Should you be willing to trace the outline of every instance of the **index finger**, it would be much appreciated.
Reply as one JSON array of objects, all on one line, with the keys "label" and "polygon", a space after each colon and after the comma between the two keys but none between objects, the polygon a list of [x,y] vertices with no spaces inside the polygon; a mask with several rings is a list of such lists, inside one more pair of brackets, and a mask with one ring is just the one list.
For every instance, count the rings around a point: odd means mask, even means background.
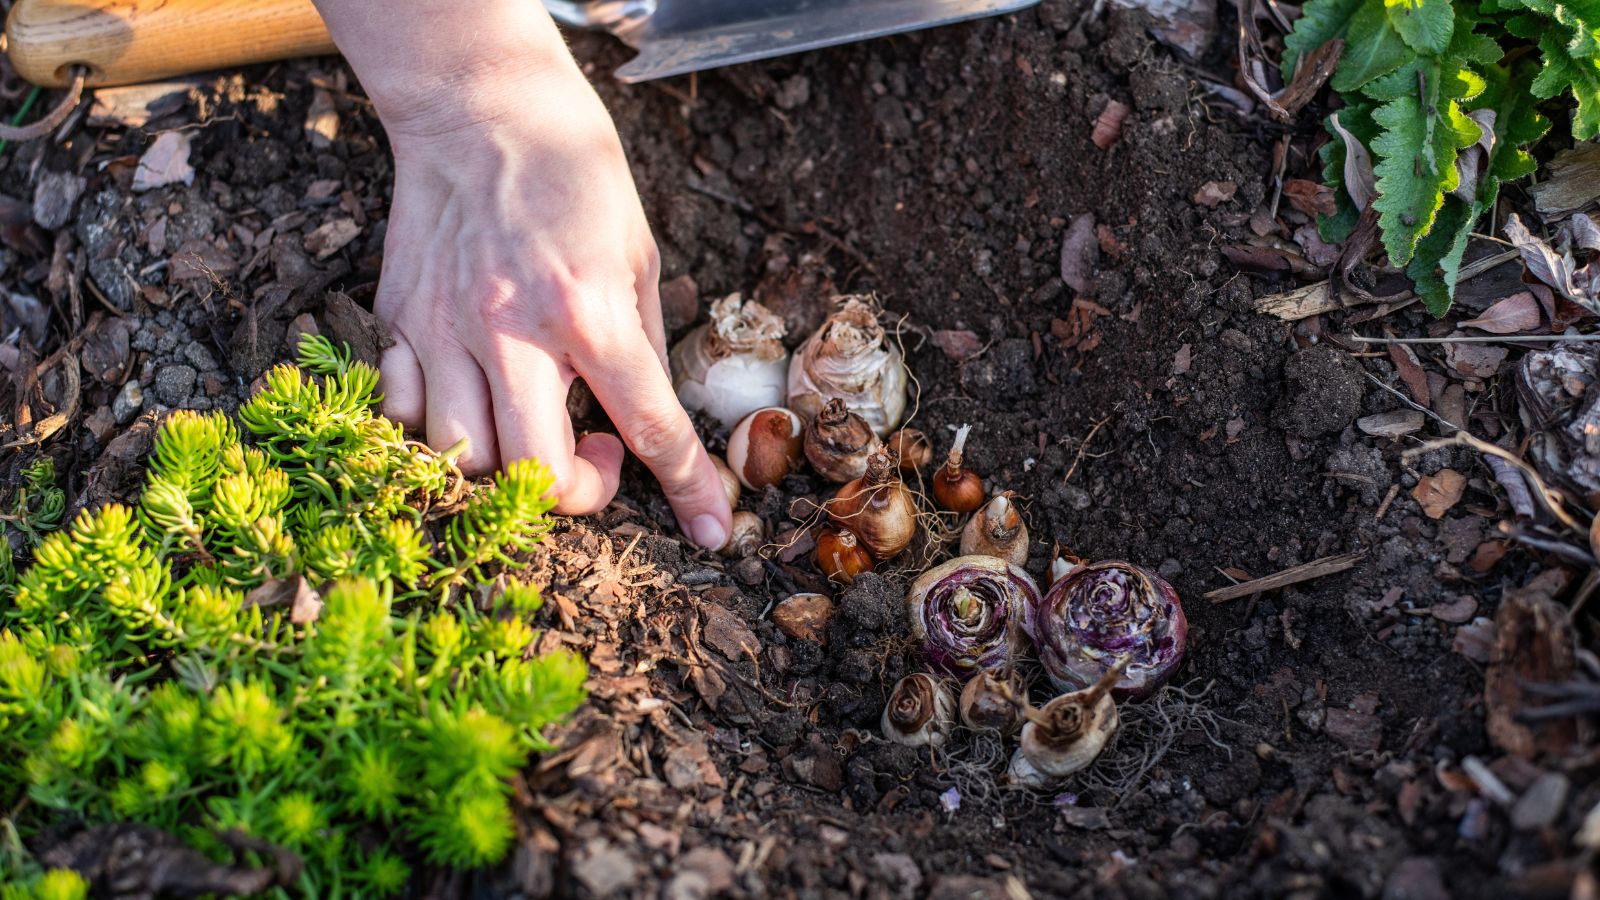
[{"label": "index finger", "polygon": [[627,447],[651,469],[661,484],[684,532],[701,546],[718,550],[726,541],[731,529],[731,512],[720,477],[677,398],[664,369],[653,363],[656,353],[642,329],[630,329],[621,336],[613,336],[614,343],[605,350],[572,360],[620,431]]}]

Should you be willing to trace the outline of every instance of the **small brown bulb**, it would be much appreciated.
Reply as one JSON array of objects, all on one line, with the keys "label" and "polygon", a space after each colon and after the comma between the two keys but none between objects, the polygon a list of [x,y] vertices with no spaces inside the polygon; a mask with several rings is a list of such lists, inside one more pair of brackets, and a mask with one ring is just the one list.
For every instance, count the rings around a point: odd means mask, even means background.
[{"label": "small brown bulb", "polygon": [[818,566],[829,580],[847,585],[852,584],[857,576],[873,569],[873,559],[851,530],[825,529],[817,539],[816,560]]},{"label": "small brown bulb", "polygon": [[844,483],[865,475],[868,457],[882,446],[867,421],[850,410],[841,399],[833,398],[826,403],[806,428],[804,439],[804,454],[817,472],[826,479],[835,483]]},{"label": "small brown bulb", "polygon": [[971,425],[963,425],[957,432],[955,441],[945,463],[933,476],[933,492],[936,502],[944,509],[960,513],[972,512],[984,503],[984,492],[981,478],[962,464],[964,447],[971,429]]},{"label": "small brown bulb", "polygon": [[1119,716],[1111,692],[1127,666],[1125,658],[1105,673],[1096,684],[1086,689],[1061,695],[1037,709],[1028,707],[1023,711],[1027,721],[1022,730],[1019,753],[1040,773],[1051,778],[1061,778],[1085,768],[1095,760],[1119,727]]},{"label": "small brown bulb", "polygon": [[764,542],[766,530],[763,520],[755,513],[748,511],[737,511],[733,513],[729,538],[720,551],[725,556],[736,558],[743,558],[754,554]]},{"label": "small brown bulb", "polygon": [[931,463],[933,458],[933,449],[931,443],[924,433],[917,429],[908,427],[898,430],[889,437],[886,446],[899,462],[900,469],[907,472],[921,471]]},{"label": "small brown bulb", "polygon": [[877,561],[889,560],[906,549],[917,533],[917,509],[911,494],[904,484],[894,463],[885,452],[880,451],[869,457],[867,473],[845,485],[827,505],[828,514],[836,526],[852,530]]},{"label": "small brown bulb", "polygon": [[766,407],[749,414],[735,425],[728,438],[727,463],[744,487],[757,490],[776,484],[798,467],[803,454],[803,422],[795,413],[780,407]]},{"label": "small brown bulb", "polygon": [[953,726],[955,715],[955,699],[943,681],[927,673],[917,673],[901,678],[891,693],[880,721],[881,731],[888,740],[914,747],[927,746],[937,747],[944,744]]},{"label": "small brown bulb", "polygon": [[962,555],[983,555],[1005,560],[1017,566],[1025,567],[1028,559],[1029,536],[1026,526],[1011,499],[1011,492],[1003,492],[975,512],[964,528],[959,545]]},{"label": "small brown bulb", "polygon": [[1007,673],[987,669],[978,671],[964,687],[959,700],[960,719],[972,730],[997,732],[1003,735],[1010,735],[1020,728],[1023,722],[1021,710],[1016,698],[1024,695],[1021,677],[1014,671]]},{"label": "small brown bulb", "polygon": [[741,485],[737,477],[721,456],[712,453],[710,457],[721,479],[730,508],[736,508],[741,494]]}]

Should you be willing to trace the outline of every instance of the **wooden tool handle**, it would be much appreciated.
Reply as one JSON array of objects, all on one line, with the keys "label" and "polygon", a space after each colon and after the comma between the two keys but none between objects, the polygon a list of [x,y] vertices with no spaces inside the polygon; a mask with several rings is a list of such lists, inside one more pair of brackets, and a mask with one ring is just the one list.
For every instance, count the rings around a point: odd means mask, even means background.
[{"label": "wooden tool handle", "polygon": [[14,68],[29,81],[48,88],[68,84],[72,65],[88,66],[87,83],[92,86],[123,85],[283,58],[333,53],[337,51],[311,0],[17,0],[6,22],[7,53]]}]

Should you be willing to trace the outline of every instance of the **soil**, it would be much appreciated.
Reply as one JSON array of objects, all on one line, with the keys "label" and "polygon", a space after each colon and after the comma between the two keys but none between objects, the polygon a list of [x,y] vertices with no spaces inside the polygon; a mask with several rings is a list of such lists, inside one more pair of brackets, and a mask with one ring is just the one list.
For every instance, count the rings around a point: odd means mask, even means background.
[{"label": "soil", "polygon": [[[1230,39],[1193,64],[1151,40],[1141,15],[1052,0],[1021,14],[657,83],[624,87],[606,77],[628,54],[602,37],[573,40],[619,122],[662,253],[668,324],[681,334],[710,300],[739,290],[783,312],[798,340],[834,293],[875,293],[902,327],[910,366],[921,384],[916,423],[944,448],[955,425],[974,424],[967,462],[994,488],[1017,491],[1033,538],[1028,569],[1041,575],[1057,543],[1087,558],[1139,561],[1176,585],[1190,619],[1189,657],[1169,692],[1125,711],[1125,731],[1097,767],[1045,795],[1000,786],[1007,750],[968,734],[937,755],[882,741],[876,728],[886,689],[916,666],[902,611],[908,566],[829,590],[803,555],[728,561],[678,541],[661,492],[633,465],[617,502],[598,518],[565,522],[530,564],[553,600],[544,640],[582,647],[593,665],[592,701],[527,775],[522,840],[510,865],[488,874],[429,873],[418,893],[483,896],[1247,897],[1484,897],[1566,891],[1577,870],[1554,836],[1570,833],[1600,792],[1583,782],[1544,830],[1521,830],[1434,771],[1497,755],[1485,730],[1482,667],[1452,647],[1464,618],[1429,613],[1466,595],[1485,617],[1530,565],[1517,553],[1482,571],[1465,564],[1493,535],[1493,492],[1464,450],[1403,459],[1400,444],[1357,431],[1355,418],[1405,407],[1368,378],[1398,384],[1389,359],[1357,358],[1317,340],[1316,330],[1255,313],[1252,300],[1293,283],[1244,275],[1223,258],[1270,195],[1274,145],[1286,132],[1309,149],[1314,117],[1287,131],[1208,92],[1200,73],[1229,82]],[[16,147],[0,177],[5,193],[30,200],[44,171],[83,179],[70,221],[51,231],[13,222],[1,255],[10,289],[50,299],[52,340],[85,362],[78,412],[48,443],[78,505],[133,493],[151,422],[164,408],[230,408],[308,326],[375,346],[362,310],[377,280],[392,171],[378,123],[340,62],[325,60],[264,67],[202,83],[143,127],[84,127],[69,142]],[[195,184],[129,193],[130,160],[171,127],[191,136]],[[1365,553],[1354,570],[1248,598],[1213,604],[1205,591],[1349,550]],[[788,639],[769,619],[772,605],[797,589],[829,591],[837,606],[823,643]],[[1438,519],[1423,514],[1411,489],[1444,466],[1471,473],[1466,504]],[[825,488],[805,475],[742,502],[784,529],[791,502]],[[334,100],[340,131],[330,144],[301,128],[319,91]],[[1088,266],[1063,267],[1063,239],[1084,216],[1093,223]],[[1128,107],[1118,138],[1103,148],[1090,138],[1109,103]],[[356,238],[318,260],[317,229],[348,219]],[[1495,769],[1517,791],[1539,772],[1514,760]],[[941,332],[972,332],[978,351],[947,354]],[[1233,184],[1229,200],[1196,201],[1208,182]],[[38,390],[59,399],[62,377],[48,368]],[[1499,408],[1491,384],[1474,413]]]}]

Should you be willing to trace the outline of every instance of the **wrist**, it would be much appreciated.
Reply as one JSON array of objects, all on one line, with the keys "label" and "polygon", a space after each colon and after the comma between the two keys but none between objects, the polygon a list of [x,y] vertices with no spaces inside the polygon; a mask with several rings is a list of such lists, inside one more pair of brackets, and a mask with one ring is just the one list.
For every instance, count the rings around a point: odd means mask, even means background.
[{"label": "wrist", "polygon": [[340,49],[350,63],[384,125],[392,136],[434,136],[500,117],[546,85],[583,77],[550,16],[536,0],[476,0],[473,15],[463,15],[454,0],[415,0],[403,16],[369,0],[315,0]]}]

